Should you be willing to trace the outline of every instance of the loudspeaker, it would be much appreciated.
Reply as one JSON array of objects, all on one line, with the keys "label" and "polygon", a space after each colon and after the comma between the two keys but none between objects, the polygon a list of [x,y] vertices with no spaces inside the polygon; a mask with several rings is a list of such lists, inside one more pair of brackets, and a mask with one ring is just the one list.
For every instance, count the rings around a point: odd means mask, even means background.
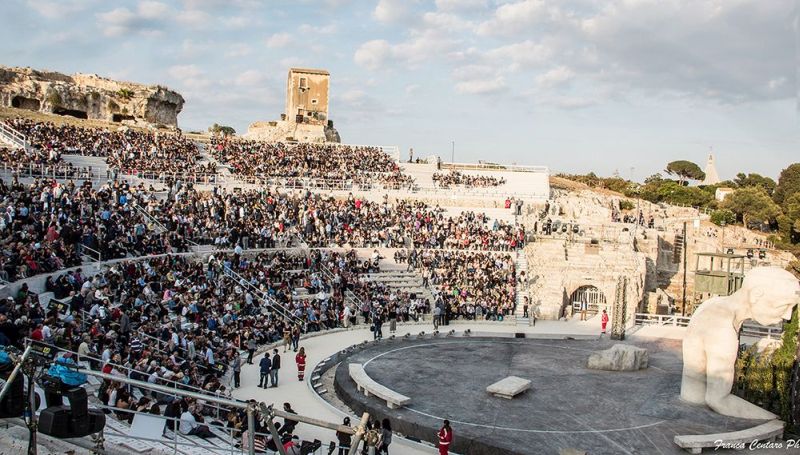
[{"label": "loudspeaker", "polygon": [[70,421],[70,407],[61,405],[49,407],[41,411],[38,422],[38,431],[46,435],[61,438],[71,437],[69,425]]},{"label": "loudspeaker", "polygon": [[21,417],[23,414],[26,401],[24,394],[24,387],[23,376],[20,372],[10,385],[6,395],[0,402],[0,418]]},{"label": "loudspeaker", "polygon": [[515,334],[515,338],[525,338],[525,333],[518,332],[516,333]]},{"label": "loudspeaker", "polygon": [[43,434],[59,438],[65,438],[82,437],[99,432],[105,427],[105,414],[100,410],[94,409],[88,410],[87,416],[76,423],[73,417],[71,408],[68,406],[53,406],[42,410],[39,417],[38,426],[38,431]]}]

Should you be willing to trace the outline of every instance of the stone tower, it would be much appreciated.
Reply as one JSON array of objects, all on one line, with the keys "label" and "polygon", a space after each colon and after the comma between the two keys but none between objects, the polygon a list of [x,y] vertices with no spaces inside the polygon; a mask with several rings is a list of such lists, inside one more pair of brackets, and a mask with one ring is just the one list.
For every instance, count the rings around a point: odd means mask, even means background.
[{"label": "stone tower", "polygon": [[330,74],[327,70],[313,69],[291,68],[288,73],[285,115],[288,122],[321,125],[327,125],[328,117],[329,91]]},{"label": "stone tower", "polygon": [[715,162],[713,154],[709,154],[708,158],[707,163],[704,170],[705,177],[701,185],[714,185],[722,182],[718,175],[717,171],[715,167]]}]

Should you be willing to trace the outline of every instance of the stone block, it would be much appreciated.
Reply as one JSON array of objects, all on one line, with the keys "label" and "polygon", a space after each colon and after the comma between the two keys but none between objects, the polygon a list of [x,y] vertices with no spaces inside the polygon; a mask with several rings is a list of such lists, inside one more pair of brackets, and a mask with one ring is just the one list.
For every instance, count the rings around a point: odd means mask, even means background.
[{"label": "stone block", "polygon": [[615,371],[635,371],[641,369],[647,368],[649,359],[648,350],[634,346],[623,344],[616,344],[611,348],[606,350],[598,351],[590,355],[587,367],[593,369]]},{"label": "stone block", "polygon": [[514,376],[510,376],[490,385],[486,389],[487,392],[495,396],[508,399],[511,399],[515,396],[529,389],[531,385],[531,381],[529,380]]}]

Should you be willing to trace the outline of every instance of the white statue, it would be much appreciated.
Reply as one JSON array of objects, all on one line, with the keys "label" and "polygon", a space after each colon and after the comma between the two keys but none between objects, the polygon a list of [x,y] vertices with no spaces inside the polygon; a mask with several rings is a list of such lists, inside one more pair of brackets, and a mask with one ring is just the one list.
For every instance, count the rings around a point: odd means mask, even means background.
[{"label": "white statue", "polygon": [[775,419],[775,415],[730,393],[734,381],[735,367],[739,346],[738,331],[745,320],[752,319],[763,325],[771,325],[790,318],[794,307],[800,300],[800,283],[790,272],[776,267],[757,267],[746,273],[741,289],[729,296],[711,298],[701,304],[692,317],[683,344],[683,373],[681,387],[681,398],[690,403],[705,404],[720,414],[736,417],[754,419]]}]

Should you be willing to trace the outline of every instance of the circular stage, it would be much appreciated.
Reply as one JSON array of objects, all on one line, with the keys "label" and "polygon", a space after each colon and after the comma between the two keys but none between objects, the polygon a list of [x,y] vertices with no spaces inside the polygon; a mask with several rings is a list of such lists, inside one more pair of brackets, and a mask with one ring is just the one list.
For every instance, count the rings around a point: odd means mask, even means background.
[{"label": "circular stage", "polygon": [[[681,364],[679,342],[665,341],[637,345],[649,349],[651,367],[637,372],[615,372],[590,370],[585,367],[590,352],[611,347],[615,342],[608,340],[566,340],[427,336],[422,339],[415,337],[371,343],[336,356],[335,389],[339,398],[358,414],[365,411],[378,418],[390,417],[395,431],[410,437],[433,442],[443,419],[451,420],[455,437],[452,451],[463,454],[558,454],[561,449],[574,448],[593,454],[620,454],[683,453],[672,441],[677,434],[706,434],[739,430],[757,425],[756,421],[721,416],[705,408],[687,405],[679,400]],[[348,372],[348,363],[361,363],[372,380],[412,399],[405,408],[390,410],[382,400],[359,393]],[[531,389],[510,400],[489,395],[485,390],[487,386],[510,375],[532,380]]]}]

